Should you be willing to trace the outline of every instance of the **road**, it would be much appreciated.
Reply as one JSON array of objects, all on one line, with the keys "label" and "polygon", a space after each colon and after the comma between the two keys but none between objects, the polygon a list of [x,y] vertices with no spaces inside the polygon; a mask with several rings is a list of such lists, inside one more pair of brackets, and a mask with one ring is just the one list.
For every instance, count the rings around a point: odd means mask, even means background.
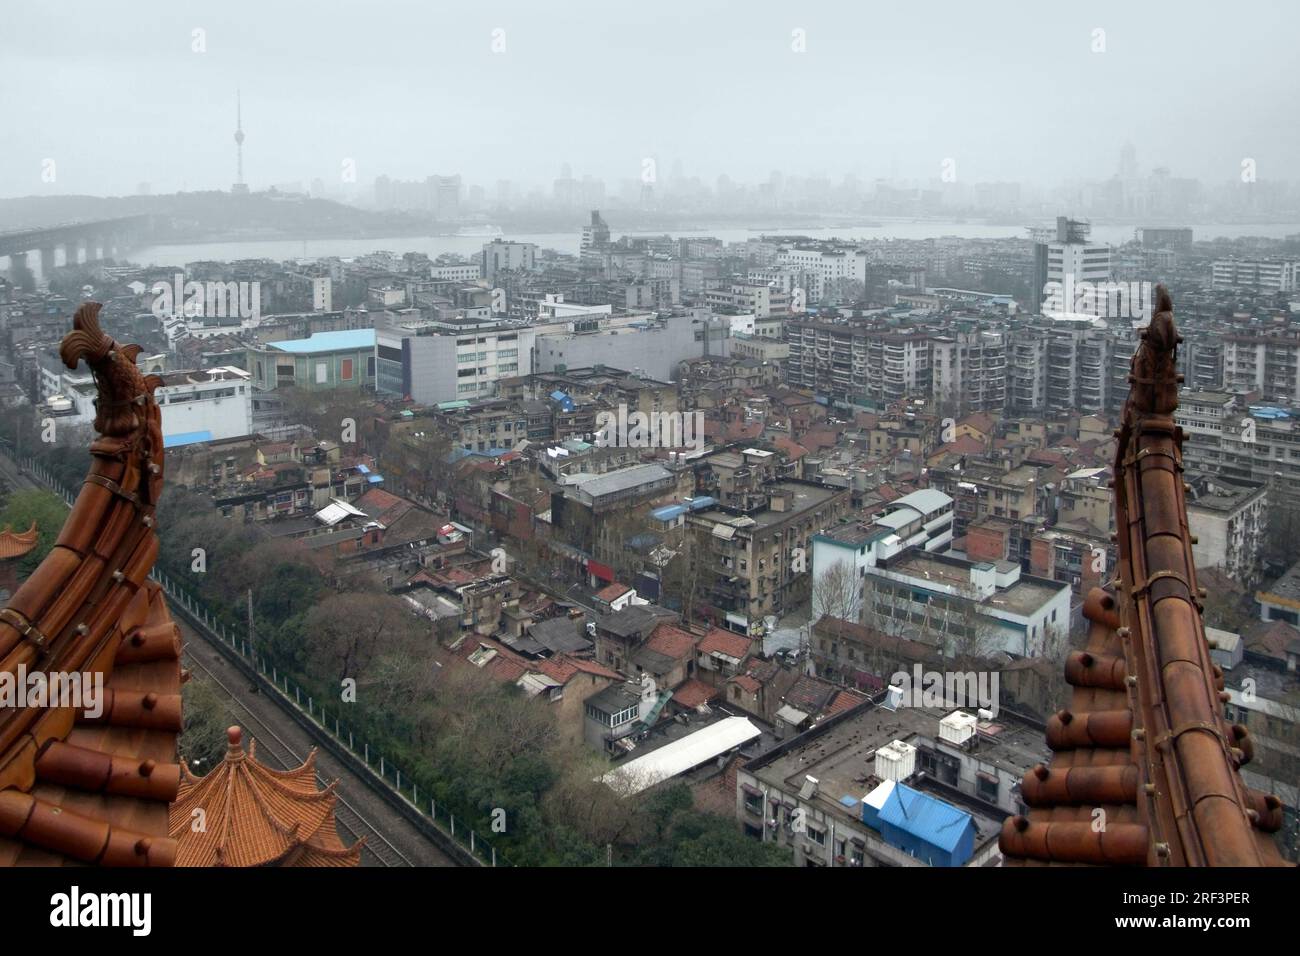
[{"label": "road", "polygon": [[8,489],[17,491],[30,490],[47,490],[44,486],[25,474],[20,474],[17,466],[7,451],[0,453],[0,480]]},{"label": "road", "polygon": [[[364,835],[367,841],[362,854],[363,866],[456,866],[425,836],[347,767],[325,750],[319,748],[316,759],[317,776],[322,785],[338,780],[336,815],[340,836],[347,844]],[[301,765],[315,744],[305,730],[282,710],[281,704],[262,693],[250,690],[249,681],[221,653],[183,622],[178,620],[184,643],[183,663],[198,676],[209,681],[229,702],[238,722],[257,743],[258,759],[278,770]]]}]

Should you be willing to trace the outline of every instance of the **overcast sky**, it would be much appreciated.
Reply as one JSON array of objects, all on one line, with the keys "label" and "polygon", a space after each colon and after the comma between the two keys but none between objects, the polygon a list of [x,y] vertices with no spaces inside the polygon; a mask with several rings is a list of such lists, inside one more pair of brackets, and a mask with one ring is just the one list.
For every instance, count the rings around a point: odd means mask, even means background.
[{"label": "overcast sky", "polygon": [[[1236,3],[1171,2],[1054,4],[1037,0],[886,2],[862,0],[623,2],[581,0],[471,3],[316,0],[310,3],[58,0],[5,5],[0,40],[0,195],[132,193],[143,180],[156,192],[227,187],[234,179],[235,92],[242,87],[246,179],[255,190],[282,181],[339,183],[344,159],[352,159],[363,185],[382,172],[401,179],[460,172],[468,183],[551,183],[563,166],[616,183],[639,176],[644,157],[655,157],[662,176],[679,160],[686,175],[754,182],[770,174],[935,179],[949,157],[963,181],[1015,180],[1042,184],[1112,175],[1123,143],[1134,143],[1143,172],[1156,165],[1210,182],[1236,178],[1244,157],[1256,159],[1259,179],[1295,179],[1300,168],[1300,70],[1295,66],[1300,5],[1292,1]],[[41,181],[46,159],[55,160],[55,182]],[[794,52],[795,30],[803,30],[805,53]],[[504,52],[492,51],[497,29],[504,31]],[[200,29],[207,52],[192,52]]]}]

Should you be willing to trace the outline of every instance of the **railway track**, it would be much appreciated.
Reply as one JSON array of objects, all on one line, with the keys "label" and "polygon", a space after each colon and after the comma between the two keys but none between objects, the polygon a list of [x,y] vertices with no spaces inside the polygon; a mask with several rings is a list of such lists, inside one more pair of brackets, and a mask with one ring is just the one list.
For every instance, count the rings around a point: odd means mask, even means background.
[{"label": "railway track", "polygon": [[[306,754],[300,754],[265,722],[252,713],[215,671],[196,654],[191,652],[191,641],[183,647],[187,665],[200,671],[231,703],[232,707],[241,714],[241,722],[258,742],[258,758],[278,765],[277,769],[287,770],[303,765]],[[411,867],[416,865],[360,813],[357,808],[336,791],[337,801],[335,815],[337,826],[352,838],[343,842],[349,843],[363,837],[366,841],[361,851],[364,865],[391,867]],[[330,783],[318,771],[315,778],[322,787]]]}]

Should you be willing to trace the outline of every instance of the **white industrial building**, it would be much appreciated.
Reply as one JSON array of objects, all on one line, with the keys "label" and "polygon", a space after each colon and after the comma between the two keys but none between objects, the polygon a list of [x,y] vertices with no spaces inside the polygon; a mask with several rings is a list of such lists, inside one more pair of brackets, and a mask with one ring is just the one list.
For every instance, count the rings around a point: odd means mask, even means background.
[{"label": "white industrial building", "polygon": [[252,390],[248,371],[232,366],[223,366],[200,370],[164,373],[164,384],[155,391],[155,397],[161,411],[164,445],[168,447],[185,444],[246,436],[253,433],[252,414]]}]

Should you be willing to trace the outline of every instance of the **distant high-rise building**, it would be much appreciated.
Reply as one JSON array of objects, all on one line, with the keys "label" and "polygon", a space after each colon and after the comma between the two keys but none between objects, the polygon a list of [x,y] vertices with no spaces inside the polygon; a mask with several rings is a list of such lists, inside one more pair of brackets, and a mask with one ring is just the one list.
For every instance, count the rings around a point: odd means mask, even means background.
[{"label": "distant high-rise building", "polygon": [[1135,231],[1135,237],[1138,243],[1147,247],[1169,249],[1189,249],[1193,242],[1193,231],[1190,227],[1178,228],[1166,228],[1138,227]]},{"label": "distant high-rise building", "polygon": [[1132,180],[1137,178],[1138,174],[1137,156],[1136,149],[1132,143],[1126,143],[1121,150],[1118,175],[1121,180]]},{"label": "distant high-rise building", "polygon": [[490,282],[495,282],[499,273],[521,271],[532,271],[535,266],[537,248],[536,244],[525,242],[513,242],[501,239],[494,239],[483,246],[480,255],[480,274]]},{"label": "distant high-rise building", "polygon": [[590,225],[583,227],[580,248],[580,255],[585,256],[598,252],[608,246],[610,241],[610,229],[597,210],[592,210]]},{"label": "distant high-rise building", "polygon": [[439,219],[455,219],[460,215],[461,175],[443,176],[436,175],[429,178],[429,183],[434,214]]}]

